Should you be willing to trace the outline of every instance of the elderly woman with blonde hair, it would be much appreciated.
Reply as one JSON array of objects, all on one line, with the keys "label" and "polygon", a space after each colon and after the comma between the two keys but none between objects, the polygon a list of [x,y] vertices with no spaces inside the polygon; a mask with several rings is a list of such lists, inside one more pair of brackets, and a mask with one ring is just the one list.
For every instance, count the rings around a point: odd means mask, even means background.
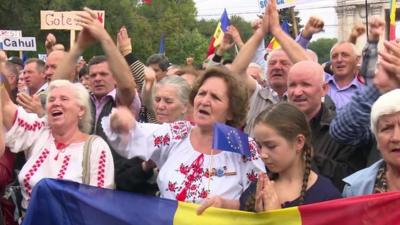
[{"label": "elderly woman with blonde hair", "polygon": [[74,83],[64,80],[56,80],[49,83],[46,105],[46,117],[40,118],[35,114],[26,112],[23,108],[16,105],[11,101],[6,91],[2,88],[1,95],[1,102],[3,117],[3,126],[6,131],[5,141],[11,152],[17,153],[23,151],[27,157],[27,161],[18,176],[23,196],[22,207],[26,209],[34,186],[43,178],[53,178],[73,181],[99,187],[110,188],[114,187],[114,167],[111,152],[106,142],[99,137],[89,135],[91,128],[91,117],[89,99],[89,94],[82,84]]},{"label": "elderly woman with blonde hair", "polygon": [[377,141],[378,147],[383,159],[380,160],[369,167],[359,171],[345,178],[344,181],[346,184],[343,191],[343,196],[346,197],[361,195],[396,191],[400,191],[400,89],[395,89],[381,96],[373,105],[371,111],[371,129]]}]

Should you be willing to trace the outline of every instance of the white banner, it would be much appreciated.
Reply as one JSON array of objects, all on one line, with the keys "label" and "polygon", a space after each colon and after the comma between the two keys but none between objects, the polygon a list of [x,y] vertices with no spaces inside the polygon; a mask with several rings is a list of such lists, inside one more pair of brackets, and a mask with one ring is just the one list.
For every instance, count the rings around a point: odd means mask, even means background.
[{"label": "white banner", "polygon": [[8,37],[4,38],[0,38],[1,43],[2,41],[2,46],[3,50],[20,51],[36,51],[36,41],[35,37]]},{"label": "white banner", "polygon": [[0,30],[0,37],[22,37],[22,31],[20,30]]},{"label": "white banner", "polygon": [[[296,0],[277,0],[277,3],[278,9],[281,9],[295,6],[296,4]],[[258,0],[259,6],[261,12],[264,12],[266,5],[268,4],[268,0]]]},{"label": "white banner", "polygon": [[[83,11],[55,11],[50,10],[46,11],[40,11],[41,21],[41,29],[44,30],[54,29],[69,30],[80,30],[83,28],[81,27],[76,25],[75,18],[76,18],[76,14],[81,13],[83,13]],[[104,27],[105,11],[101,10],[93,10],[97,17],[97,18],[102,24]]]}]

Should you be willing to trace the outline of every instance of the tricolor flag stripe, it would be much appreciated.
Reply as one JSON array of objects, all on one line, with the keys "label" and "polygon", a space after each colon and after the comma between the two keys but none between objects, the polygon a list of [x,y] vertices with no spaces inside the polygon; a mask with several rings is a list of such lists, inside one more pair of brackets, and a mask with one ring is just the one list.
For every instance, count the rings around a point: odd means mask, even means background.
[{"label": "tricolor flag stripe", "polygon": [[396,16],[397,0],[391,0],[390,9],[390,16],[389,35],[389,40],[394,40],[396,39],[395,30]]},{"label": "tricolor flag stripe", "polygon": [[270,211],[265,213],[254,213],[216,208],[208,208],[203,215],[197,216],[196,211],[198,205],[170,200],[93,187],[72,182],[50,179],[44,179],[35,186],[29,208],[23,222],[24,225],[104,225],[108,224],[119,225],[157,225],[161,224],[166,225],[276,225],[284,224],[289,225],[361,225],[370,224],[379,225],[400,224],[400,192],[394,192],[356,197],[336,200],[302,206]]}]

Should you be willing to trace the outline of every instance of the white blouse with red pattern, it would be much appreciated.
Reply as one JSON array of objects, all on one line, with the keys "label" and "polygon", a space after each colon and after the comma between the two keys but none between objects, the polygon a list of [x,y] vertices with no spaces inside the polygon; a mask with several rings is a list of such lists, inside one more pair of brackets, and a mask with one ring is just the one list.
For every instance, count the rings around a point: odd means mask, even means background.
[{"label": "white blouse with red pattern", "polygon": [[[84,142],[71,144],[67,146],[60,144],[56,144],[48,126],[46,118],[38,118],[36,114],[28,113],[22,108],[18,108],[16,119],[12,127],[6,134],[6,144],[10,149],[14,153],[25,151],[27,161],[19,173],[18,177],[22,190],[23,199],[22,206],[27,208],[33,187],[43,178],[53,178],[73,181],[82,183],[82,170],[83,150]],[[113,160],[110,148],[104,140],[100,138],[96,138],[93,142],[91,147],[90,164],[90,185],[105,188],[114,188],[114,169]]]},{"label": "white blouse with red pattern", "polygon": [[128,136],[124,136],[111,132],[109,124],[109,117],[102,119],[102,126],[111,143],[120,154],[127,158],[131,158],[135,156],[140,156],[146,160],[151,159],[155,161],[160,171],[158,175],[157,181],[160,191],[162,197],[175,200],[188,202],[199,203],[203,202],[207,197],[217,195],[229,199],[238,199],[243,191],[249,186],[250,182],[256,180],[257,174],[261,171],[265,171],[265,167],[259,156],[258,149],[254,141],[249,140],[252,157],[248,158],[236,153],[224,151],[212,156],[200,153],[193,148],[190,141],[190,134],[193,127],[189,122],[181,121],[169,124],[144,124],[138,123]]}]

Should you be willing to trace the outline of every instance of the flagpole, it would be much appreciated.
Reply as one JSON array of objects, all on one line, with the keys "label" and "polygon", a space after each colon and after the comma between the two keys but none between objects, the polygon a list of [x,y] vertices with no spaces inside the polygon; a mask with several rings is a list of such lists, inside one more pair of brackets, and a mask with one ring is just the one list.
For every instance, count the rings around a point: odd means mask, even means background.
[{"label": "flagpole", "polygon": [[368,9],[367,0],[365,0],[365,6],[366,20],[366,29],[367,41],[368,39]]}]

